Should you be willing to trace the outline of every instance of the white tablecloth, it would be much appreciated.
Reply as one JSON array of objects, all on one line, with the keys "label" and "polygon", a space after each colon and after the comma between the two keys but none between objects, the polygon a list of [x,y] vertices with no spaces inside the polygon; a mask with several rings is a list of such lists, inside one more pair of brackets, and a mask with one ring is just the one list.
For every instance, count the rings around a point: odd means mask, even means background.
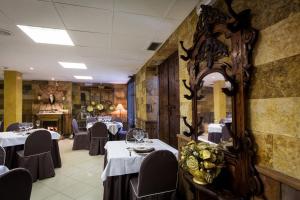
[{"label": "white tablecloth", "polygon": [[[25,144],[26,138],[29,136],[21,132],[15,133],[17,132],[0,132],[0,146],[4,147],[20,145]],[[56,140],[60,138],[60,134],[56,132],[52,131],[48,131],[51,133],[52,140]]]},{"label": "white tablecloth", "polygon": [[220,124],[209,124],[208,127],[208,133],[222,133],[222,125]]},{"label": "white tablecloth", "polygon": [[6,166],[2,165],[0,165],[0,175],[5,173],[9,171],[9,170]]},{"label": "white tablecloth", "polygon": [[[107,151],[107,164],[101,176],[102,181],[106,180],[108,176],[116,176],[135,173],[138,173],[140,169],[141,164],[145,156],[140,155],[132,151],[130,157],[129,151],[125,148],[131,147],[136,144],[132,143],[127,143],[126,145],[125,141],[108,141],[105,146],[105,148]],[[172,152],[176,157],[177,159],[178,155],[178,151],[174,148],[163,142],[157,139],[152,139],[153,143],[148,143],[145,145],[153,147],[157,150],[168,150]]]},{"label": "white tablecloth", "polygon": [[[107,128],[110,132],[111,133],[114,135],[117,134],[118,130],[121,128],[123,128],[123,124],[120,122],[103,122],[107,127]],[[86,128],[88,129],[92,127],[94,123],[87,123],[87,124]]]}]

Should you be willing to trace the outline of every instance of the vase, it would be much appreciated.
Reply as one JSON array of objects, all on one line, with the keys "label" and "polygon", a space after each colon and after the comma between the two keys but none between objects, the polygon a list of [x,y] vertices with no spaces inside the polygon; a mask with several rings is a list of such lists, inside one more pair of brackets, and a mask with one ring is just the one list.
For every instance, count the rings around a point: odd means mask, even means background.
[{"label": "vase", "polygon": [[194,183],[202,185],[204,185],[208,184],[206,180],[204,178],[203,172],[199,170],[189,170],[190,173],[193,177],[193,179],[192,179]]},{"label": "vase", "polygon": [[201,177],[198,177],[194,176],[193,178],[193,182],[200,185],[206,185],[209,184],[205,181],[206,180]]}]

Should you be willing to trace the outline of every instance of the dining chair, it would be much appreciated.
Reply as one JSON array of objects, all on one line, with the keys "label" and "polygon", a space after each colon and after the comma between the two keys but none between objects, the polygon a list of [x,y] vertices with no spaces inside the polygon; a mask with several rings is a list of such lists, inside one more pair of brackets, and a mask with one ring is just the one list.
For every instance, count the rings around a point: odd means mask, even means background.
[{"label": "dining chair", "polygon": [[222,141],[228,141],[231,137],[230,130],[231,130],[230,126],[231,128],[231,123],[225,123],[225,124],[222,128]]},{"label": "dining chair", "polygon": [[29,135],[25,141],[24,150],[17,152],[18,158],[18,166],[24,168],[28,169],[31,174],[33,182],[38,179],[42,179],[49,178],[55,176],[54,166],[51,154],[51,149],[52,141],[50,132],[46,130],[36,130]]},{"label": "dining chair", "polygon": [[96,122],[90,129],[91,133],[90,147],[89,152],[90,155],[103,155],[105,154],[105,150],[104,147],[108,139],[108,132],[107,127],[104,123],[100,122]]},{"label": "dining chair", "polygon": [[13,123],[9,125],[6,129],[6,131],[18,131],[19,129],[19,123]]},{"label": "dining chair", "polygon": [[1,146],[0,147],[0,165],[4,165],[5,163],[6,153],[5,149]]},{"label": "dining chair", "polygon": [[9,171],[1,175],[0,176],[0,199],[3,200],[30,200],[31,193],[32,187],[32,180],[30,172],[28,170],[21,168],[17,168]]},{"label": "dining chair", "polygon": [[176,158],[173,153],[167,150],[158,150],[146,156],[142,162],[140,169],[139,175],[130,179],[130,200],[150,200],[154,199],[158,200],[167,199],[174,199],[177,187],[178,169],[178,163]]},{"label": "dining chair", "polygon": [[84,149],[88,150],[89,148],[89,136],[87,132],[81,132],[78,127],[78,124],[76,119],[73,119],[72,122],[72,127],[73,135],[74,137],[72,150],[79,150]]}]

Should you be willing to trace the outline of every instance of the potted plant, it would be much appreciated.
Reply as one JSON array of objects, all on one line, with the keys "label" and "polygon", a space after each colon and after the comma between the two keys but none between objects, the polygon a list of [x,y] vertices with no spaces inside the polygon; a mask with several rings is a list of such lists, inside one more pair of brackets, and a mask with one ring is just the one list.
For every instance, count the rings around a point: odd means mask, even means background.
[{"label": "potted plant", "polygon": [[180,166],[185,170],[189,172],[193,177],[193,181],[198,184],[204,185],[210,183],[212,183],[215,178],[220,174],[221,170],[224,166],[224,155],[217,145],[213,145],[208,143],[191,141],[186,145],[182,147],[181,151]]}]

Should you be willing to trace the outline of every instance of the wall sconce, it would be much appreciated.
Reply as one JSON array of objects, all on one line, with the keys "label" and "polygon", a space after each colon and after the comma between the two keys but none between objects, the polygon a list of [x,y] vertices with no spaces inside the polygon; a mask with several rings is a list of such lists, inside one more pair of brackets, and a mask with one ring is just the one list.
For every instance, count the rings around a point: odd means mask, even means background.
[{"label": "wall sconce", "polygon": [[37,97],[37,100],[40,101],[41,101],[41,97],[40,93]]},{"label": "wall sconce", "polygon": [[62,98],[63,103],[65,101],[66,97],[64,95]]}]

